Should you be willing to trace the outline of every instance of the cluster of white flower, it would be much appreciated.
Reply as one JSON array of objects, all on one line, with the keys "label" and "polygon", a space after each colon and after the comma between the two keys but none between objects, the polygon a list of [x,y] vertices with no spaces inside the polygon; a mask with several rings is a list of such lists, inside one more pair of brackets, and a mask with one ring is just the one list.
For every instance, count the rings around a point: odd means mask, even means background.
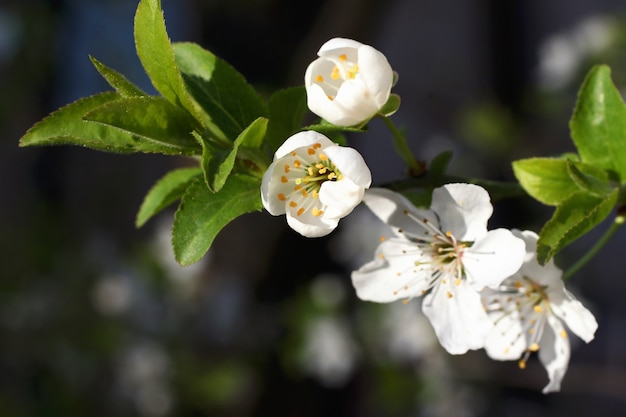
[{"label": "cluster of white flower", "polygon": [[[487,223],[493,212],[489,194],[480,186],[469,184],[448,184],[434,190],[430,209],[419,209],[401,194],[382,188],[370,188],[371,174],[364,160],[356,150],[334,144],[329,138],[315,131],[303,131],[292,136],[276,151],[274,161],[264,175],[261,193],[264,206],[272,215],[286,214],[288,225],[305,237],[326,236],[337,227],[339,221],[363,201],[373,213],[390,227],[391,236],[383,238],[373,260],[352,273],[352,282],[360,299],[382,303],[423,297],[422,310],[431,323],[441,345],[452,355],[483,348],[490,357],[497,360],[519,360],[520,368],[524,367],[530,354],[537,351],[550,379],[543,393],[558,391],[569,362],[570,348],[563,322],[586,343],[593,339],[597,324],[592,314],[565,289],[559,269],[551,262],[541,267],[536,260],[537,235],[533,232],[502,229],[488,230]],[[386,58],[374,48],[349,39],[335,38],[324,44],[318,52],[319,57],[306,69],[305,84],[310,110],[329,122],[341,126],[360,126],[376,116],[389,98],[393,82],[393,72]]]}]

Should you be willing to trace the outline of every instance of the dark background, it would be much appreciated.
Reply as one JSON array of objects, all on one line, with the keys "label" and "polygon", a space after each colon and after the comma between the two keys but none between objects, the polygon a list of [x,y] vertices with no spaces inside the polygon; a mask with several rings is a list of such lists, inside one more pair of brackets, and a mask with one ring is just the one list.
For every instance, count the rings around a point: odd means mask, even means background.
[{"label": "dark background", "polygon": [[[515,364],[490,361],[482,351],[451,357],[438,346],[416,300],[408,305],[375,305],[357,300],[348,273],[369,259],[380,234],[367,211],[357,210],[328,238],[306,240],[287,228],[284,219],[257,212],[240,218],[222,231],[205,260],[189,268],[175,266],[168,241],[173,211],[168,210],[137,231],[133,218],[147,190],[162,174],[187,161],[151,155],[112,155],[79,148],[17,148],[19,137],[46,114],[78,98],[108,89],[88,60],[89,53],[153,92],[133,50],[132,25],[136,2],[129,0],[2,0],[0,16],[0,416],[524,416],[626,415],[626,310],[623,259],[624,231],[590,264],[568,282],[568,286],[593,311],[601,326],[589,346],[572,337],[572,359],[560,393],[544,396],[540,391],[548,379],[535,357],[523,372]],[[626,87],[624,1],[335,0],[302,3],[283,0],[162,0],[168,31],[173,41],[194,41],[236,66],[262,93],[302,83],[303,71],[323,42],[334,36],[352,37],[382,50],[401,77],[394,91],[402,96],[402,107],[393,119],[407,129],[411,147],[419,158],[428,160],[443,150],[453,149],[452,173],[511,181],[511,160],[573,151],[567,128],[579,84],[594,62],[611,64],[616,85]],[[368,134],[349,138],[351,145],[361,150],[378,184],[404,177],[404,170],[382,125],[374,121]],[[491,226],[539,229],[551,211],[528,200],[499,201]],[[563,253],[558,261],[565,267],[582,254],[601,233],[602,227]]]}]

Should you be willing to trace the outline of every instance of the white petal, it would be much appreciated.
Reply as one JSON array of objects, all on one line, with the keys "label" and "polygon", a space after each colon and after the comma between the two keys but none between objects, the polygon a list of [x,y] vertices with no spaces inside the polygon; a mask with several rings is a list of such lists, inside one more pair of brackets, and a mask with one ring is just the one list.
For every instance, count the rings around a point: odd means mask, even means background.
[{"label": "white petal", "polygon": [[547,316],[548,324],[544,330],[540,343],[539,358],[548,374],[549,382],[542,390],[543,394],[560,390],[561,381],[567,371],[570,355],[570,346],[568,338],[562,336],[565,334],[563,326],[561,322],[556,316],[550,314]]},{"label": "white petal", "polygon": [[342,126],[349,126],[357,124],[367,120],[374,116],[380,108],[374,99],[374,96],[361,79],[357,78],[356,79],[344,81],[332,103],[339,109],[341,109],[347,120],[341,124],[333,123]]},{"label": "white petal", "polygon": [[361,120],[356,119],[343,108],[336,105],[335,101],[328,98],[328,95],[320,85],[314,83],[306,86],[307,94],[307,106],[313,113],[331,123],[340,126],[352,126],[358,124]]},{"label": "white petal", "polygon": [[322,56],[330,53],[335,54],[340,54],[342,49],[352,49],[356,51],[363,44],[355,40],[344,38],[336,37],[338,38],[333,38],[325,42],[320,48],[318,52],[318,55]]},{"label": "white petal", "polygon": [[275,152],[274,160],[281,158],[293,151],[297,149],[309,146],[315,143],[319,143],[323,147],[331,146],[335,144],[324,135],[312,130],[302,131],[295,134],[288,138]]},{"label": "white petal", "polygon": [[334,145],[333,146],[323,147],[322,150],[339,170],[343,176],[348,178],[354,183],[366,188],[371,185],[371,173],[365,161],[359,152],[353,148]]},{"label": "white petal", "polygon": [[550,294],[550,298],[553,310],[556,315],[565,322],[568,328],[575,334],[587,343],[593,340],[596,331],[598,327],[598,323],[592,313],[587,309],[570,293],[563,288],[564,295],[560,300],[556,300],[552,291]]},{"label": "white petal", "polygon": [[443,232],[450,231],[458,240],[465,241],[473,241],[483,236],[487,230],[487,222],[493,211],[489,195],[486,190],[481,187],[476,185],[459,183],[460,184],[448,184],[442,187],[437,188],[433,191],[431,209],[438,214]]},{"label": "white petal", "polygon": [[482,290],[486,286],[495,288],[506,278],[517,272],[521,267],[526,254],[524,241],[516,237],[508,229],[496,229],[488,232],[463,253],[463,264],[465,268],[468,281],[473,288],[478,291]]},{"label": "white petal", "polygon": [[327,181],[322,184],[319,193],[319,202],[326,206],[323,215],[326,218],[340,218],[349,214],[362,200],[364,192],[364,188],[354,183],[348,177],[338,181]]},{"label": "white petal", "polygon": [[337,227],[339,219],[324,219],[320,217],[315,217],[308,213],[306,213],[301,216],[295,216],[290,213],[287,213],[287,223],[292,229],[304,236],[312,238],[325,236],[332,232]]},{"label": "white petal", "polygon": [[379,109],[385,104],[389,97],[393,82],[393,71],[385,55],[369,45],[363,45],[358,50],[358,67],[360,68],[359,75],[372,95],[373,100]]},{"label": "white petal", "polygon": [[502,313],[494,315],[490,314],[495,324],[495,326],[485,339],[485,350],[489,357],[496,360],[512,360],[519,359],[523,353],[528,347],[527,342],[517,309],[506,314]]},{"label": "white petal", "polygon": [[268,168],[264,175],[262,180],[261,193],[262,202],[266,210],[271,214],[275,216],[283,214],[286,212],[285,207],[285,202],[278,199],[276,190],[274,190],[275,186],[274,172],[277,163],[273,162]]},{"label": "white petal", "polygon": [[396,230],[400,229],[404,232],[399,236],[404,236],[408,234],[417,235],[421,235],[424,230],[422,226],[417,223],[416,219],[426,219],[435,227],[439,227],[434,213],[429,210],[418,210],[410,201],[400,194],[384,188],[373,188],[366,191],[363,200],[370,210],[382,221]]},{"label": "white petal", "polygon": [[415,268],[415,262],[420,260],[422,255],[413,244],[395,239],[383,242],[377,249],[375,259],[352,273],[351,278],[358,297],[363,300],[384,303],[423,295],[421,291],[428,288],[431,274],[429,270]]},{"label": "white petal", "polygon": [[463,280],[458,286],[449,279],[447,285],[441,284],[430,292],[423,301],[423,311],[429,319],[442,346],[451,354],[463,354],[470,350],[483,348],[486,337],[493,328],[493,324],[484,310],[479,294],[475,291]]}]

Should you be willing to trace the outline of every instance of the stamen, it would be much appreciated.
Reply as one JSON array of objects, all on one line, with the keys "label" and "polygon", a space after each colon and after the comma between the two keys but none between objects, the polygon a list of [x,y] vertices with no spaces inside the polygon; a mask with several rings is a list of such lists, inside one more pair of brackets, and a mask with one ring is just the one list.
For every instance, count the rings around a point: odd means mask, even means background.
[{"label": "stamen", "polygon": [[280,201],[286,201],[286,198],[284,194],[282,193],[278,193],[277,196]]},{"label": "stamen", "polygon": [[300,208],[297,212],[297,215],[300,216],[305,212],[305,209],[304,208]]},{"label": "stamen", "polygon": [[315,79],[316,82],[321,83],[325,80],[324,79],[323,76],[319,75],[317,75]]},{"label": "stamen", "polygon": [[281,181],[282,183],[286,183],[288,182],[288,178],[285,176],[281,176]]}]

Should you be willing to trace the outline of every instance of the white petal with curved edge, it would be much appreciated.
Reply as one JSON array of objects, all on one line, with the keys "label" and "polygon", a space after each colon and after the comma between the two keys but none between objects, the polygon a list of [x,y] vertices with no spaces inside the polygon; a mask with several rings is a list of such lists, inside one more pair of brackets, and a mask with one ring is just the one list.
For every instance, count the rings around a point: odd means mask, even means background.
[{"label": "white petal with curved edge", "polygon": [[364,188],[356,184],[347,178],[337,181],[327,181],[322,184],[319,193],[319,202],[326,206],[324,212],[323,217],[328,219],[333,218],[340,218],[349,214],[362,200],[364,192]]},{"label": "white petal with curved edge", "polygon": [[323,151],[337,168],[344,177],[348,178],[356,184],[366,188],[370,186],[372,181],[371,173],[365,161],[360,153],[356,149],[334,145],[323,148]]},{"label": "white petal with curved edge", "polygon": [[518,316],[505,315],[500,317],[495,322],[495,327],[488,335],[485,340],[485,350],[489,357],[495,360],[512,360],[519,359],[528,346],[525,337],[519,336],[524,332]]},{"label": "white petal with curved edge", "polygon": [[322,45],[318,51],[318,56],[323,56],[330,53],[337,53],[336,51],[344,48],[358,50],[359,47],[363,45],[363,44],[355,40],[347,38],[336,37],[331,39],[327,41]]},{"label": "white petal with curved edge", "polygon": [[570,293],[564,289],[564,296],[562,300],[556,301],[552,301],[554,313],[565,322],[568,328],[575,334],[587,343],[593,340],[598,324],[593,314],[579,301]]},{"label": "white petal with curved edge", "polygon": [[360,68],[359,75],[366,87],[372,95],[373,100],[379,109],[386,103],[389,97],[393,82],[393,71],[385,55],[369,45],[362,45],[358,51],[358,67]]},{"label": "white petal with curved edge", "polygon": [[447,285],[440,284],[431,291],[423,301],[423,312],[429,319],[442,346],[451,354],[463,354],[470,350],[481,349],[484,345],[485,338],[493,328],[493,324],[484,310],[479,294],[475,291],[463,280],[457,285],[449,279]]},{"label": "white petal with curved edge", "polygon": [[350,80],[344,81],[339,89],[336,96],[332,102],[337,108],[341,109],[343,114],[348,118],[357,121],[349,124],[343,124],[348,126],[358,124],[371,118],[378,112],[379,107],[375,101],[372,93],[367,87],[363,81],[358,78]]},{"label": "white petal with curved edge", "polygon": [[428,288],[431,273],[429,269],[417,268],[414,262],[422,260],[423,255],[415,245],[396,239],[385,241],[379,245],[374,260],[364,265],[356,271],[352,272],[351,278],[358,297],[363,300],[382,303],[421,296],[424,289]]},{"label": "white petal with curved edge", "polygon": [[[421,235],[425,229],[417,221],[423,222],[424,219],[437,229],[438,223],[435,215],[432,211],[426,210],[420,210],[416,208],[405,197],[400,194],[384,188],[372,188],[365,191],[363,201],[374,214],[383,222],[389,225],[398,235],[406,238],[406,235]],[[402,230],[402,233],[397,233],[398,229]],[[411,216],[407,215],[408,212]]]},{"label": "white petal with curved edge", "polygon": [[561,321],[555,316],[551,314],[547,316],[548,324],[545,328],[540,342],[539,359],[548,373],[549,383],[541,390],[545,394],[551,392],[555,392],[560,390],[561,382],[567,370],[570,357],[570,345]]},{"label": "white petal with curved edge", "polygon": [[468,281],[475,291],[480,291],[485,287],[496,288],[503,280],[517,272],[521,267],[526,254],[524,241],[516,237],[508,229],[497,229],[490,231],[482,238],[477,241],[463,253],[463,264],[465,268]]},{"label": "white petal with curved edge", "polygon": [[276,162],[272,162],[264,174],[261,187],[261,196],[263,205],[269,213],[275,216],[285,214],[285,202],[279,200],[274,190],[273,177],[276,165]]},{"label": "white petal with curved edge", "polygon": [[454,235],[457,240],[466,241],[473,241],[483,236],[487,231],[487,221],[491,217],[493,210],[489,195],[486,190],[479,186],[471,184],[458,183],[456,184],[448,184],[433,190],[431,209],[438,214],[441,226],[444,232],[450,231]]},{"label": "white petal with curved edge", "polygon": [[274,158],[275,160],[283,157],[296,149],[309,146],[317,142],[323,147],[332,146],[335,144],[325,136],[315,131],[309,130],[302,131],[295,134],[290,137],[276,150]]},{"label": "white petal with curved edge", "polygon": [[[325,236],[332,232],[337,227],[339,219],[324,219],[317,217],[315,217],[307,213],[302,216],[294,216],[289,213],[288,212],[286,218],[289,226],[294,230],[304,236],[312,238]],[[300,220],[304,215],[307,221]]]}]

